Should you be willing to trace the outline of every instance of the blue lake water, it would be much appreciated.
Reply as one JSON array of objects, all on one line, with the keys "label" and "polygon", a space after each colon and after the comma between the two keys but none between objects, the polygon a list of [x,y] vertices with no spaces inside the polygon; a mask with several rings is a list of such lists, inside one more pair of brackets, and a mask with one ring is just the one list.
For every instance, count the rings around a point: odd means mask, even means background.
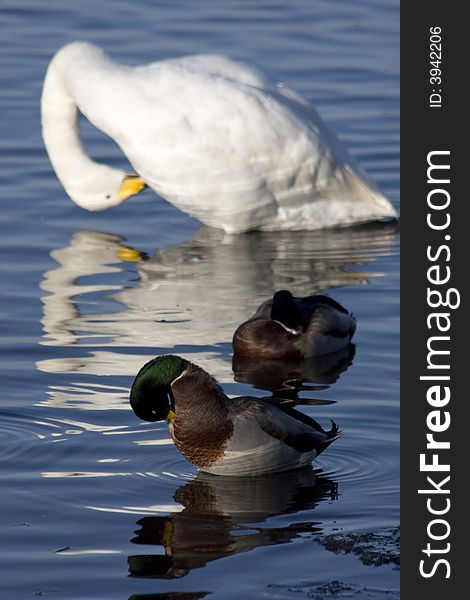
[{"label": "blue lake water", "polygon": [[[365,566],[356,555],[330,552],[315,539],[325,534],[374,532],[396,527],[399,522],[398,288],[399,284],[398,228],[379,224],[335,231],[264,233],[232,237],[205,227],[147,191],[116,209],[102,213],[87,213],[69,201],[52,170],[40,139],[39,100],[43,75],[51,55],[66,42],[79,39],[93,41],[123,63],[138,64],[182,54],[216,52],[252,63],[307,97],[399,209],[399,138],[398,3],[394,0],[326,1],[192,1],[64,0],[4,0],[1,5],[0,73],[1,289],[0,503],[2,598],[115,599],[277,598],[398,598],[399,572],[393,565]],[[203,477],[171,445],[165,424],[139,423],[128,406],[128,390],[139,367],[156,354],[171,352],[187,357],[217,377],[228,394],[266,396],[276,374],[248,365],[232,365],[231,338],[235,329],[264,300],[283,287],[300,296],[320,291],[329,293],[357,315],[356,353],[318,362],[288,377],[309,380],[298,393],[303,410],[327,426],[331,417],[344,433],[314,464],[314,471],[243,480]],[[89,153],[110,165],[126,165],[117,147],[85,122],[83,131]],[[344,584],[336,594],[334,580]]]}]

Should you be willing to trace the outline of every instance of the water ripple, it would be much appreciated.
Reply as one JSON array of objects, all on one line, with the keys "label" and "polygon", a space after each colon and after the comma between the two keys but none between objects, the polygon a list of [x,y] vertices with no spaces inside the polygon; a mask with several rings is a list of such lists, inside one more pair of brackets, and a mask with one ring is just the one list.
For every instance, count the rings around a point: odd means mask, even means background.
[{"label": "water ripple", "polygon": [[330,448],[328,456],[322,456],[318,462],[325,468],[327,474],[336,478],[340,485],[344,483],[354,484],[363,489],[371,489],[377,493],[384,489],[398,486],[396,479],[397,463],[397,457],[380,451],[376,446],[361,445],[356,442],[349,443],[340,443]]},{"label": "water ripple", "polygon": [[1,410],[0,415],[1,426],[0,429],[0,463],[4,463],[13,469],[38,447],[38,443],[46,441],[57,441],[62,435],[60,427],[48,421],[35,421],[28,415]]}]

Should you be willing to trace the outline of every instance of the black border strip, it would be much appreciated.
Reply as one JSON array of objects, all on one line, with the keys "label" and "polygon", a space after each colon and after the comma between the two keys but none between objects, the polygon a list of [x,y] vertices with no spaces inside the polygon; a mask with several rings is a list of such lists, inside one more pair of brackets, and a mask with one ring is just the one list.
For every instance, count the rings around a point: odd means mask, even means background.
[{"label": "black border strip", "polygon": [[[401,2],[401,220],[402,242],[401,298],[401,595],[404,600],[424,598],[428,600],[467,596],[463,565],[465,558],[463,542],[468,526],[462,506],[466,500],[463,488],[469,453],[463,442],[467,434],[462,430],[466,425],[463,412],[467,399],[464,376],[467,366],[469,324],[465,322],[464,308],[468,276],[466,262],[470,249],[466,204],[470,191],[465,184],[466,171],[470,172],[470,148],[463,147],[470,128],[467,112],[468,66],[466,44],[469,26],[463,15],[464,3],[431,1],[419,4],[415,2]],[[429,54],[439,48],[431,47],[431,28],[440,28],[440,80],[429,81],[438,55]],[[441,465],[449,465],[450,470],[420,471],[420,454],[425,454],[424,463],[430,465],[434,459]],[[433,434],[433,440],[450,443],[450,448],[427,448],[427,434]],[[442,299],[460,307],[432,306],[441,303],[437,292],[428,297],[428,288],[441,293]],[[436,168],[428,172],[429,163],[451,166],[449,170]],[[449,379],[419,379],[425,377],[449,377]],[[436,350],[449,351],[449,354],[432,354]],[[440,312],[442,317],[429,317]]]}]

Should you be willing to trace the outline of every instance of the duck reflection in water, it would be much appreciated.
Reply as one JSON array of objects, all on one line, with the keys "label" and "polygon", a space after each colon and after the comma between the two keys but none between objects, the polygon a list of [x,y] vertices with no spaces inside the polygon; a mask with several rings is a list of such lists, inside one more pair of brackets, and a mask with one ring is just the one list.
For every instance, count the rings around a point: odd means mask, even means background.
[{"label": "duck reflection in water", "polygon": [[298,360],[262,359],[233,355],[232,366],[235,382],[250,384],[254,388],[271,392],[270,401],[276,400],[280,402],[295,405],[317,405],[334,403],[334,401],[323,400],[312,398],[301,398],[298,392],[307,391],[321,391],[326,389],[337,381],[341,375],[352,365],[355,354],[355,345],[351,343],[336,352],[313,358]]},{"label": "duck reflection in water", "polygon": [[283,527],[257,527],[271,517],[296,513],[317,507],[321,501],[337,499],[337,484],[318,471],[309,467],[298,471],[254,477],[225,477],[199,473],[196,478],[179,488],[173,498],[183,506],[183,510],[164,517],[144,517],[137,522],[140,528],[131,542],[135,544],[163,546],[165,554],[154,554],[146,553],[130,556],[128,560],[130,575],[136,577],[163,578],[175,578],[187,576],[191,570],[206,566],[209,562],[260,547],[287,543],[302,534],[319,534],[322,530],[322,522],[297,522],[293,519]]}]

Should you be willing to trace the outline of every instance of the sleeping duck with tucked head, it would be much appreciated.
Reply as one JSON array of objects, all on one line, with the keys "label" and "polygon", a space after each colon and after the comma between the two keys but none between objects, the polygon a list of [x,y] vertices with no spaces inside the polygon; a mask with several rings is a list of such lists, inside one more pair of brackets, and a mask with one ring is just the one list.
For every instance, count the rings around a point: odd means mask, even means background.
[{"label": "sleeping duck with tucked head", "polygon": [[339,427],[333,422],[330,430],[325,431],[317,421],[301,412],[289,407],[280,406],[263,399],[252,397],[228,398],[215,380],[201,368],[174,354],[157,357],[145,364],[138,373],[131,388],[130,403],[135,415],[143,420],[152,422],[166,420],[172,440],[185,458],[201,470],[213,474],[229,476],[253,476],[261,474],[287,471],[307,466],[340,435]]},{"label": "sleeping duck with tucked head", "polygon": [[253,316],[237,328],[233,338],[234,351],[236,355],[257,358],[280,359],[303,359],[328,354],[337,351],[350,343],[356,328],[356,320],[353,314],[348,312],[343,306],[328,296],[318,295],[296,299],[288,290],[282,290],[275,293],[273,298],[261,304]]}]

